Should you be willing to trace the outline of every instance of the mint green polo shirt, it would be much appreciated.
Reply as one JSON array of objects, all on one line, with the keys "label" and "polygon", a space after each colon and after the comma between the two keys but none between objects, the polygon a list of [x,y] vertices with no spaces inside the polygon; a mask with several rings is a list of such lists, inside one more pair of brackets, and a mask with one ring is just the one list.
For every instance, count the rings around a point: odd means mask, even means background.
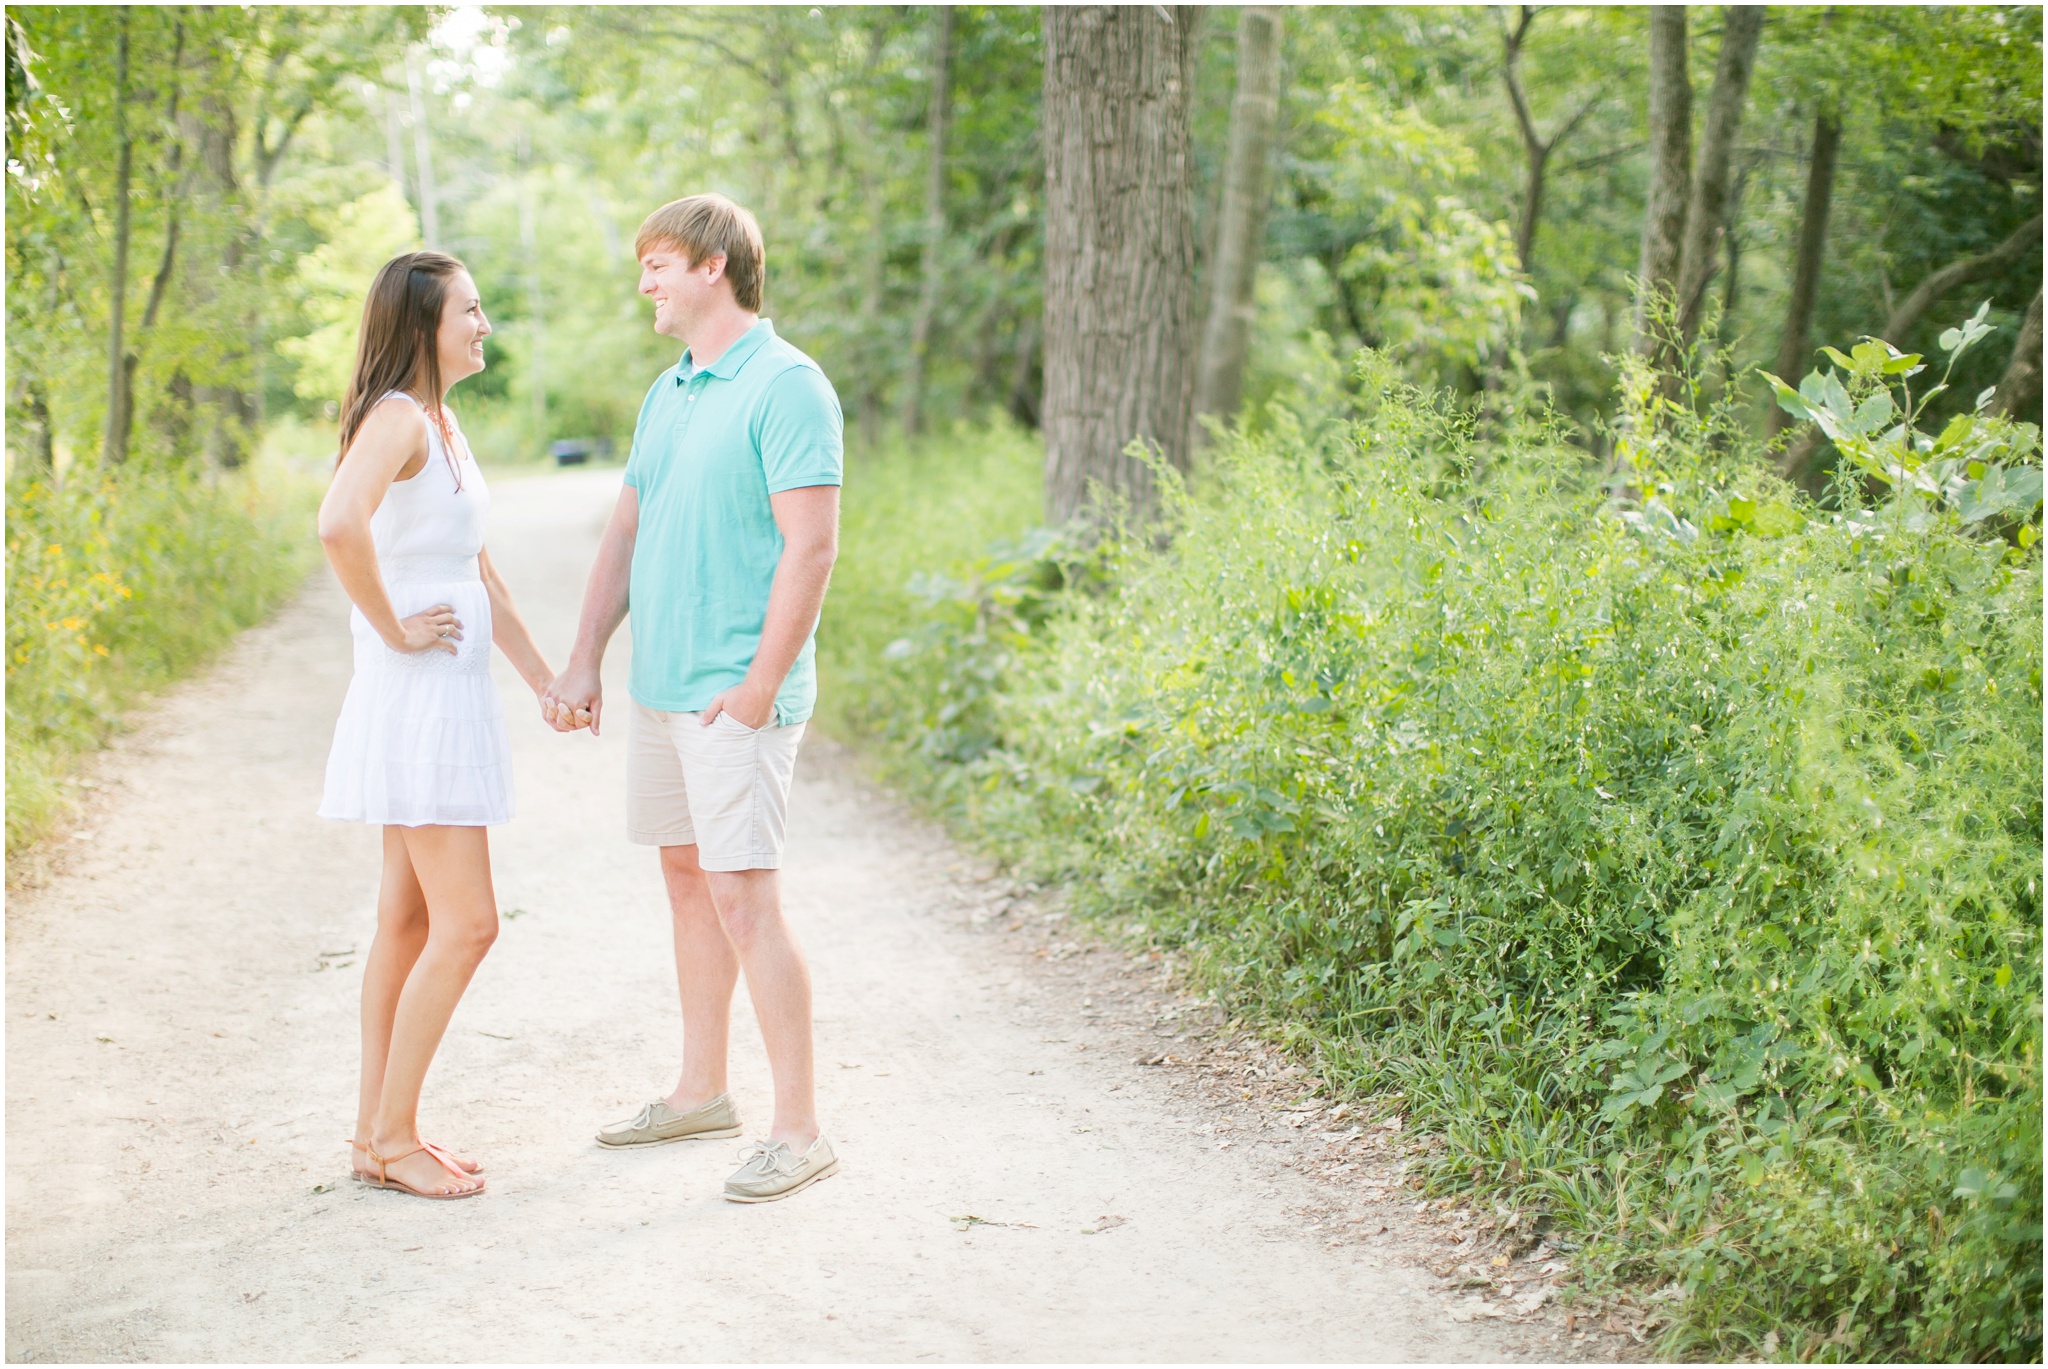
[{"label": "mint green polo shirt", "polygon": [[[688,353],[655,381],[641,407],[624,481],[638,490],[639,520],[631,568],[629,608],[633,638],[629,693],[647,708],[675,712],[699,712],[720,692],[742,682],[759,647],[772,580],[784,546],[769,496],[795,488],[842,484],[842,413],[834,390],[816,363],[776,335],[770,320],[762,319],[708,366],[697,368]],[[816,694],[814,627],[775,698],[774,722],[790,726],[810,718]]]}]

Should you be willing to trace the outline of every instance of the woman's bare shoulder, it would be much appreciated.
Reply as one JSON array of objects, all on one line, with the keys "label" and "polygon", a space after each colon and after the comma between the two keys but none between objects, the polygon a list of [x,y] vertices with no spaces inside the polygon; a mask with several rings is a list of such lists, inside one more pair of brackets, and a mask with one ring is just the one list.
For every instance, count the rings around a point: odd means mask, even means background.
[{"label": "woman's bare shoulder", "polygon": [[343,465],[360,455],[383,459],[375,464],[389,464],[394,470],[412,463],[415,457],[423,457],[427,447],[426,417],[422,409],[408,396],[395,392],[384,397],[368,411],[344,455]]}]

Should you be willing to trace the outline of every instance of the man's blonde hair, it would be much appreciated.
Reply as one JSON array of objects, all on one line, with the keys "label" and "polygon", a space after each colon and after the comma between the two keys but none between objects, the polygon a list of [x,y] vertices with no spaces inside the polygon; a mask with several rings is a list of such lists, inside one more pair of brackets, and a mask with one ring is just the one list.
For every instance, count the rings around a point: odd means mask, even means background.
[{"label": "man's blonde hair", "polygon": [[749,211],[721,194],[706,193],[675,200],[657,209],[644,220],[635,239],[635,258],[642,258],[653,247],[664,244],[682,253],[694,266],[717,254],[726,256],[725,277],[730,283],[738,306],[752,313],[761,309],[765,251],[758,223]]}]

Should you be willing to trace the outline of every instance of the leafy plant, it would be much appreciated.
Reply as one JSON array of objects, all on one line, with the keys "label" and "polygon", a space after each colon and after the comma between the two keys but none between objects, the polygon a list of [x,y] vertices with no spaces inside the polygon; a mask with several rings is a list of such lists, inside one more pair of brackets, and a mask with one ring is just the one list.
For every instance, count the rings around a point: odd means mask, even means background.
[{"label": "leafy plant", "polygon": [[[1816,423],[1844,457],[1844,470],[1891,491],[1893,513],[1913,530],[1925,527],[1928,509],[1945,503],[1969,525],[1994,519],[2027,520],[2042,504],[2038,429],[1985,416],[1996,387],[1980,392],[1971,413],[1957,414],[1936,436],[1918,431],[1917,421],[1947,388],[1964,353],[1993,331],[1984,321],[1991,306],[1987,299],[1969,320],[1940,334],[1938,344],[1948,358],[1941,379],[1916,397],[1910,381],[1927,370],[1920,354],[1905,354],[1881,339],[1866,339],[1846,355],[1831,346],[1822,349],[1840,373],[1809,372],[1797,390],[1766,372],[1782,407],[1797,418]],[[2031,545],[2037,532],[2022,520],[2016,534],[2022,546]]]},{"label": "leafy plant", "polygon": [[[867,697],[902,722],[903,770],[971,836],[1039,878],[1064,880],[1080,907],[1182,948],[1220,997],[1302,1049],[1339,1088],[1387,1096],[1444,1139],[1427,1181],[1548,1210],[1579,1241],[1582,1278],[1675,1284],[1670,1353],[1851,1358],[2029,1357],[2040,1347],[2040,554],[2031,538],[1987,539],[1967,500],[1909,481],[1880,508],[1822,509],[1776,480],[1741,429],[1712,420],[1631,423],[1630,487],[1613,490],[1535,414],[1481,446],[1459,409],[1394,383],[1385,361],[1364,358],[1356,396],[1282,402],[1220,446],[1197,494],[1175,503],[1171,545],[1132,540],[1116,550],[1107,593],[1025,594],[1023,560],[997,557],[953,575],[899,636],[900,693]],[[936,716],[932,680],[973,682],[971,748]],[[1895,420],[1863,434],[1896,464],[1950,461]],[[2006,473],[2033,468],[2031,431],[1978,418]],[[1848,374],[1850,419],[1882,382]],[[1650,382],[1623,403],[1664,403]]]}]

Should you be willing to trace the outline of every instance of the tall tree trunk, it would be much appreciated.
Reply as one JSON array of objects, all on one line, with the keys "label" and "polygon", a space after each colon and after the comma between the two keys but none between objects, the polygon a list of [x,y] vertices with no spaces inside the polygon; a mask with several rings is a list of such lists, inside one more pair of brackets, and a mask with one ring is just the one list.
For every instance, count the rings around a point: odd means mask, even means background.
[{"label": "tall tree trunk", "polygon": [[[1721,276],[1722,296],[1720,316],[1725,321],[1735,313],[1739,298],[1743,241],[1739,231],[1740,209],[1745,193],[1749,171],[1746,167],[1735,175],[1728,204],[1728,227],[1722,236],[1726,251],[1726,267]],[[1720,385],[1724,394],[1733,386],[1735,361],[1730,348],[1724,344],[1716,348]]]},{"label": "tall tree trunk", "polygon": [[386,157],[389,174],[403,196],[411,200],[417,200],[412,193],[406,168],[400,129],[400,114],[398,98],[395,92],[386,89],[383,93],[385,113]]},{"label": "tall tree trunk", "polygon": [[540,259],[532,177],[530,136],[522,127],[516,141],[520,178],[518,204],[519,231],[525,262],[523,281],[530,344],[525,364],[533,439],[545,450],[548,433],[547,392],[546,324],[539,273]]},{"label": "tall tree trunk", "polygon": [[[1254,294],[1257,268],[1263,249],[1270,166],[1277,125],[1282,10],[1275,6],[1246,6],[1241,9],[1237,37],[1237,88],[1233,103],[1226,165],[1215,244],[1209,266],[1209,297],[1192,412],[1230,419],[1239,407],[1255,309]],[[1190,452],[1200,446],[1205,433],[1197,423],[1187,438]]]},{"label": "tall tree trunk", "polygon": [[1994,411],[2010,418],[2040,424],[2041,418],[2043,341],[2042,293],[2038,287],[2023,321],[2012,358],[1999,386],[1993,406]]},{"label": "tall tree trunk", "polygon": [[438,216],[438,197],[431,152],[431,141],[423,89],[412,57],[409,52],[405,60],[411,111],[414,122],[415,155],[418,178],[422,230],[426,247],[431,250],[439,250],[441,245]]},{"label": "tall tree trunk", "polygon": [[1033,429],[1041,428],[1043,420],[1044,380],[1040,370],[1041,323],[1038,317],[1026,317],[1019,328],[1008,393],[1007,404],[1009,413],[1022,426]]},{"label": "tall tree trunk", "polygon": [[[261,368],[263,318],[257,292],[247,292],[238,322],[222,339],[224,354],[215,370],[224,383],[195,386],[195,401],[211,415],[204,436],[204,458],[216,469],[236,469],[246,460],[261,424]],[[196,166],[204,170],[203,192],[217,211],[234,215],[238,225],[221,246],[219,270],[198,272],[192,277],[197,302],[212,305],[217,282],[241,279],[246,265],[253,263],[256,280],[261,283],[261,224],[245,215],[243,190],[236,164],[240,125],[232,102],[210,95],[199,101],[197,140],[200,154]]]},{"label": "tall tree trunk", "polygon": [[[1824,111],[1815,118],[1810,164],[1798,235],[1785,324],[1778,353],[1776,374],[1796,385],[1808,357],[1811,323],[1824,254],[1833,183],[1841,135],[1840,123],[1832,111]],[[1779,406],[1772,405],[1767,432],[1774,437],[1791,425],[1791,416]]]},{"label": "tall tree trunk", "polygon": [[929,348],[941,284],[942,252],[947,226],[945,207],[946,159],[950,124],[951,67],[955,14],[953,5],[937,5],[932,45],[932,69],[927,126],[927,168],[921,289],[913,326],[901,421],[908,436],[923,431],[925,388]]},{"label": "tall tree trunk", "polygon": [[861,250],[861,295],[858,310],[859,330],[868,345],[862,349],[856,416],[862,454],[871,456],[880,447],[881,439],[887,349],[879,345],[885,293],[886,245],[886,205],[882,177],[873,160],[879,155],[876,138],[865,138],[860,177],[862,211],[868,231],[868,241]]},{"label": "tall tree trunk", "polygon": [[114,262],[111,286],[108,359],[108,395],[101,458],[103,466],[119,466],[127,457],[131,372],[125,352],[125,310],[131,230],[132,138],[127,122],[128,85],[130,61],[130,8],[124,5],[117,10],[113,121],[117,147]]},{"label": "tall tree trunk", "polygon": [[1197,8],[1152,6],[1047,6],[1043,12],[1045,43],[1042,119],[1046,160],[1044,313],[1047,520],[1062,525],[1089,508],[1091,483],[1124,500],[1140,519],[1157,505],[1156,481],[1147,465],[1124,454],[1135,441],[1185,471],[1195,336],[1192,317],[1193,192],[1189,121]]},{"label": "tall tree trunk", "polygon": [[1640,355],[1655,356],[1663,349],[1651,300],[1658,296],[1668,297],[1676,290],[1691,182],[1691,89],[1687,61],[1687,19],[1685,6],[1664,5],[1650,8],[1648,114],[1651,169],[1638,274],[1640,283],[1634,318],[1634,348]]},{"label": "tall tree trunk", "polygon": [[1733,153],[1746,105],[1765,13],[1762,6],[1730,6],[1724,10],[1724,30],[1687,211],[1679,269],[1678,331],[1682,345],[1692,343],[1704,312],[1706,288],[1713,275],[1729,212]]},{"label": "tall tree trunk", "polygon": [[39,471],[46,476],[54,476],[54,426],[44,395],[42,386],[36,382],[31,382],[25,387],[24,404],[37,429],[32,454]]}]

